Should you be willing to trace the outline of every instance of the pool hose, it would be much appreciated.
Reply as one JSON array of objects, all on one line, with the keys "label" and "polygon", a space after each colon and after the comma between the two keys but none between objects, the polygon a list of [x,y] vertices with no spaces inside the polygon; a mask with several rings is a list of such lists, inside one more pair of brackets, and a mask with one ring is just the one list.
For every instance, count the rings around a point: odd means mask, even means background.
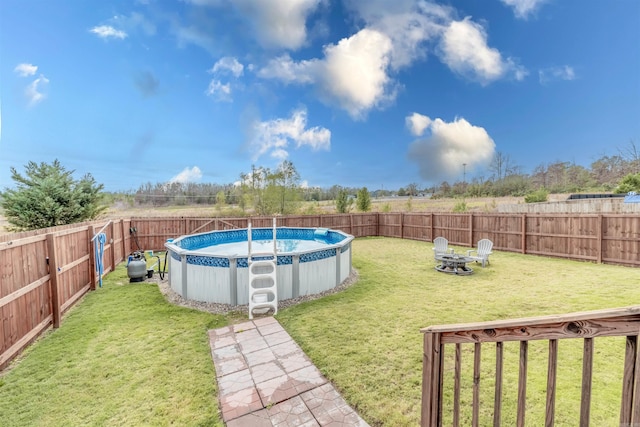
[{"label": "pool hose", "polygon": [[[160,257],[159,255],[155,255],[155,256],[158,260],[157,264],[158,266],[158,272],[161,280],[164,280],[165,272],[166,274],[167,261],[167,257],[168,253],[166,251],[165,253],[164,260],[164,264],[161,263]],[[162,269],[161,267],[162,264]]]}]

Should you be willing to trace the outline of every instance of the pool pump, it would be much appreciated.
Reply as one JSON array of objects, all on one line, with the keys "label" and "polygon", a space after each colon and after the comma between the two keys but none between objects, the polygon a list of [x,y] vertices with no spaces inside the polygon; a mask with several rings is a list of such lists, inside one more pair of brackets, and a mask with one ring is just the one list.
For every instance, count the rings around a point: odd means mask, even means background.
[{"label": "pool pump", "polygon": [[129,256],[127,267],[127,274],[129,278],[130,283],[138,282],[142,282],[148,273],[146,259],[143,252],[138,251],[133,253]]}]

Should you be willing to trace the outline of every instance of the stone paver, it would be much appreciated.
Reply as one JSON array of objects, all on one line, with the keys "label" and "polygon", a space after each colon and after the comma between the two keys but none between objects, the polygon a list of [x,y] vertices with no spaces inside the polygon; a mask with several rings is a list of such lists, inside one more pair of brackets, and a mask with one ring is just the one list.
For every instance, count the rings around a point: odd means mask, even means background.
[{"label": "stone paver", "polygon": [[228,427],[261,427],[274,426],[278,427],[297,426],[309,427],[322,426],[345,426],[364,427],[368,425],[344,400],[276,320],[272,317],[265,317],[208,332],[212,356],[215,366],[219,392],[219,401],[223,419]]}]

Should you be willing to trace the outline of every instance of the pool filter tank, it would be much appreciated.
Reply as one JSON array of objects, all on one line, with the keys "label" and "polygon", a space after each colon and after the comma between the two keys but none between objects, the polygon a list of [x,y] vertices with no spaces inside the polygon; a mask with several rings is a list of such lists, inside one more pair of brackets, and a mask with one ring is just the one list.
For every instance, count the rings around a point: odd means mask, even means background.
[{"label": "pool filter tank", "polygon": [[135,252],[129,256],[127,267],[127,273],[129,278],[130,283],[143,281],[147,275],[147,271],[146,258],[142,252]]}]

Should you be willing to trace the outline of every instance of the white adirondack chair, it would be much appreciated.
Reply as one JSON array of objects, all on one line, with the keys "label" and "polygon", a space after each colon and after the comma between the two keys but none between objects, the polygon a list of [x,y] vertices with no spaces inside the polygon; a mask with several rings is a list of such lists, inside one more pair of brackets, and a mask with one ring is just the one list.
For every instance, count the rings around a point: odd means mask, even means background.
[{"label": "white adirondack chair", "polygon": [[446,238],[442,237],[436,237],[433,242],[435,246],[432,248],[434,252],[434,258],[438,256],[439,255],[447,254],[448,253],[454,253],[454,249],[452,248],[448,248],[448,241]]},{"label": "white adirondack chair", "polygon": [[[467,257],[474,259],[477,262],[481,262],[483,269],[489,262],[489,256],[492,252],[493,241],[487,239],[481,239],[477,245],[477,249],[467,250]],[[471,255],[474,252],[476,252],[476,256]]]}]

